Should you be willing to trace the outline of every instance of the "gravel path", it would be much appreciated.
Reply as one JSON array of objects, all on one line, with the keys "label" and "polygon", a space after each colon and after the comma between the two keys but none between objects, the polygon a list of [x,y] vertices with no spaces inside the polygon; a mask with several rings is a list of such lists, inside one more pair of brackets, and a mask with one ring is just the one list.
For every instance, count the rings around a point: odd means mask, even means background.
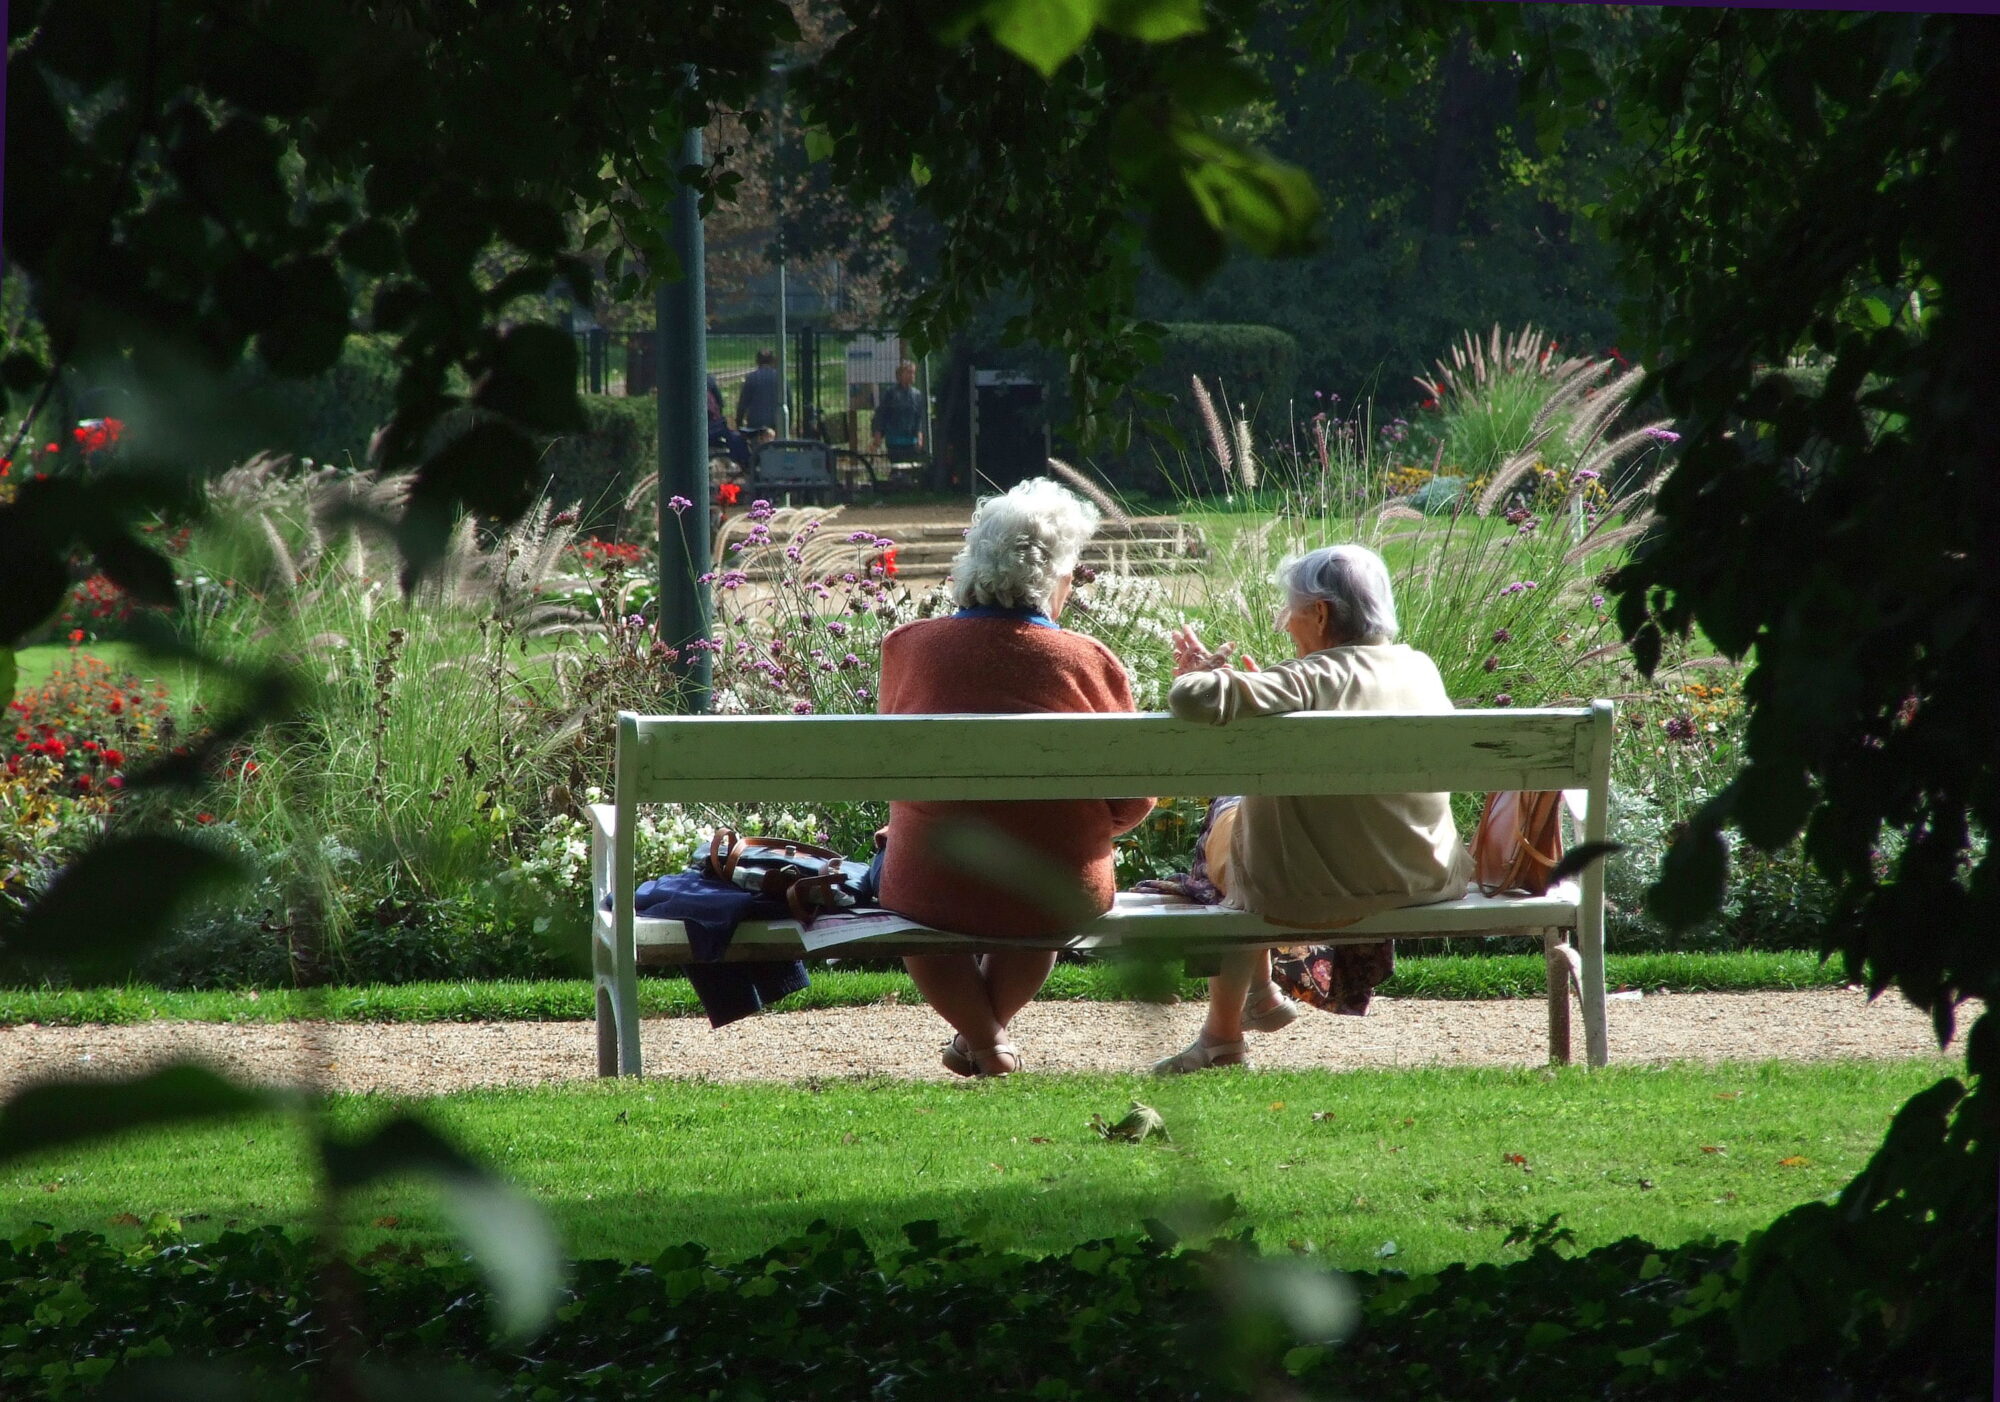
[{"label": "gravel path", "polygon": [[[593,1078],[594,1031],[588,1023],[330,1024],[210,1024],[162,1022],[122,1026],[0,1028],[0,1092],[50,1074],[84,1077],[127,1072],[169,1056],[194,1055],[243,1078],[279,1084],[313,1076],[330,1089],[417,1096],[487,1086],[536,1085]],[[1613,998],[1608,1009],[1613,1064],[1914,1057],[1935,1054],[1928,1020],[1892,993],[1870,1005],[1859,989]],[[947,1077],[937,1062],[943,1026],[923,1007],[887,1005],[763,1015],[715,1032],[695,1018],[653,1018],[642,1024],[647,1073],[724,1080],[782,1080],[830,1076]],[[1263,1067],[1344,1069],[1428,1065],[1534,1066],[1544,1062],[1546,1007],[1536,999],[1480,1002],[1379,999],[1365,1019],[1310,1014],[1285,1032],[1254,1040],[1252,1054]],[[1013,1030],[1034,1071],[1130,1071],[1187,1043],[1201,1020],[1200,1006],[1043,1002],[1022,1011]],[[1959,1024],[1968,1027],[1978,1008],[1967,1007]]]}]

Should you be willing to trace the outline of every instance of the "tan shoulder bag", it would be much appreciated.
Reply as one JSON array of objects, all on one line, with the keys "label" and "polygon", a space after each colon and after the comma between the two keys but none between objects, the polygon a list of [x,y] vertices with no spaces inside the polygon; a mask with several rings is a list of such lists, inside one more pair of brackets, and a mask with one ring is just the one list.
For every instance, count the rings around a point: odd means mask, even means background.
[{"label": "tan shoulder bag", "polygon": [[1489,794],[1470,847],[1474,868],[1474,881],[1487,896],[1511,893],[1542,896],[1549,888],[1563,854],[1560,824],[1563,800],[1561,791],[1500,791]]}]

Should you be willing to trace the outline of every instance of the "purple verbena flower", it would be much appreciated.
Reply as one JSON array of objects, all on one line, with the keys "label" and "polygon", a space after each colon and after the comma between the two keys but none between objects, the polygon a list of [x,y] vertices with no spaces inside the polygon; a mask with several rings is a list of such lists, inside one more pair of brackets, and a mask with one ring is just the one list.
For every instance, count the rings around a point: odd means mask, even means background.
[{"label": "purple verbena flower", "polygon": [[1493,699],[1494,706],[1499,707],[1507,707],[1513,705],[1513,699],[1510,693],[1503,692],[1496,695]]},{"label": "purple verbena flower", "polygon": [[775,513],[775,509],[769,501],[764,499],[757,499],[752,502],[748,511],[749,519],[755,522],[768,521]]},{"label": "purple verbena flower", "polygon": [[1681,435],[1671,430],[1657,427],[1650,427],[1644,430],[1646,436],[1658,442],[1669,444],[1680,441]]},{"label": "purple verbena flower", "polygon": [[1493,644],[1503,644],[1509,642],[1512,636],[1509,629],[1502,627],[1495,630],[1492,636]]},{"label": "purple verbena flower", "polygon": [[675,494],[670,497],[667,503],[668,509],[677,515],[681,514],[693,507],[692,501],[683,495]]},{"label": "purple verbena flower", "polygon": [[794,703],[791,709],[793,714],[798,715],[810,714],[815,709],[810,701],[802,700]]}]

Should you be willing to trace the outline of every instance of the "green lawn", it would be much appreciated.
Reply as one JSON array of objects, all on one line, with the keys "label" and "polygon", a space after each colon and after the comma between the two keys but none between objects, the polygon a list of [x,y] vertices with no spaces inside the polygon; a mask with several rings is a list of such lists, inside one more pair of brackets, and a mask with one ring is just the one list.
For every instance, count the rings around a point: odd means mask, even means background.
[{"label": "green lawn", "polygon": [[[880,1245],[911,1220],[932,1219],[995,1246],[1044,1251],[1136,1228],[1148,1216],[1189,1223],[1230,1195],[1266,1244],[1306,1243],[1334,1264],[1432,1269],[1453,1261],[1509,1260],[1508,1228],[1559,1214],[1586,1248],[1636,1233],[1659,1244],[1746,1234],[1792,1204],[1833,1192],[1862,1166],[1901,1101],[1950,1070],[1952,1062],[1932,1061],[1546,1071],[1472,1070],[1220,1073],[1165,1083],[1138,1076],[1021,1076],[998,1082],[953,1084],[868,1080],[796,1085],[615,1082],[468,1094],[427,1102],[434,1120],[545,1203],[573,1255],[644,1259],[688,1239],[736,1259],[820,1218],[857,1226]],[[178,1218],[198,1237],[235,1225],[306,1222],[311,1191],[292,1124],[270,1120],[127,1139],[94,1152],[26,1159],[0,1170],[0,1235],[38,1221],[132,1237],[156,1215]],[[349,1203],[352,1244],[447,1245],[436,1204],[428,1190],[395,1184]],[[1162,1111],[1173,1144],[1104,1142],[1088,1126],[1093,1112],[1116,1118],[1136,1095]],[[338,1122],[355,1125],[393,1108],[377,1098],[342,1098],[331,1109]]]},{"label": "green lawn", "polygon": [[177,694],[184,684],[178,664],[153,659],[133,645],[117,642],[94,642],[76,646],[64,642],[37,645],[16,650],[17,686],[22,689],[43,684],[56,668],[67,662],[73,652],[102,661],[116,673],[151,679],[157,677],[168,685],[170,692]]}]

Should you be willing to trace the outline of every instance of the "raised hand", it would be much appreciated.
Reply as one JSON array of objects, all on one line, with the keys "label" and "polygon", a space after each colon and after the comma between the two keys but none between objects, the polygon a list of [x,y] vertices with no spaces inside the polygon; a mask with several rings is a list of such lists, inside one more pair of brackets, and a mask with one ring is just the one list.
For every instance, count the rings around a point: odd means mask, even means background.
[{"label": "raised hand", "polygon": [[[1236,646],[1232,643],[1224,643],[1221,647],[1212,649],[1202,640],[1192,624],[1185,624],[1171,632],[1170,639],[1174,656],[1174,669],[1177,676],[1193,671],[1215,669],[1231,665],[1230,656]],[[1246,655],[1242,660],[1247,669],[1254,670],[1256,665]]]}]

